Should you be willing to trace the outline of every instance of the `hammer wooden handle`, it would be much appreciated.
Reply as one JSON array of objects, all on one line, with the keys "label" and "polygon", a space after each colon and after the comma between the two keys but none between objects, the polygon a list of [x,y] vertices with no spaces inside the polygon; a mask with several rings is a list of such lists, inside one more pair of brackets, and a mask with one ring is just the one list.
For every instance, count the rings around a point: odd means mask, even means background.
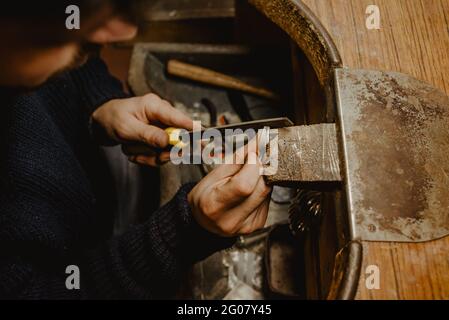
[{"label": "hammer wooden handle", "polygon": [[203,83],[217,86],[245,92],[249,93],[270,99],[278,100],[280,98],[273,92],[263,88],[253,86],[233,77],[208,69],[178,61],[179,60],[170,60],[167,66],[167,70],[169,74]]}]

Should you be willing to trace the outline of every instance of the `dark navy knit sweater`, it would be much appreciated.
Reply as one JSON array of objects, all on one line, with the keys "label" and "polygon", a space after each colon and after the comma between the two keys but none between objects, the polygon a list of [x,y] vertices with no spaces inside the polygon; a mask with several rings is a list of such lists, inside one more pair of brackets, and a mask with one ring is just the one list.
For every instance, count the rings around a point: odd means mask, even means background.
[{"label": "dark navy knit sweater", "polygon": [[[193,263],[231,244],[232,240],[215,236],[201,229],[192,218],[186,197],[192,186],[184,186],[171,202],[150,215],[146,222],[131,229],[120,237],[112,237],[113,213],[106,200],[109,194],[106,186],[111,185],[98,147],[89,134],[88,125],[91,112],[106,101],[124,96],[119,82],[110,76],[104,63],[96,57],[77,70],[66,73],[32,93],[20,97],[2,107],[0,121],[0,298],[56,299],[101,298],[163,298],[172,296],[182,274]],[[67,290],[65,283],[67,276],[65,272],[68,265],[77,265],[81,271],[81,290]]]}]

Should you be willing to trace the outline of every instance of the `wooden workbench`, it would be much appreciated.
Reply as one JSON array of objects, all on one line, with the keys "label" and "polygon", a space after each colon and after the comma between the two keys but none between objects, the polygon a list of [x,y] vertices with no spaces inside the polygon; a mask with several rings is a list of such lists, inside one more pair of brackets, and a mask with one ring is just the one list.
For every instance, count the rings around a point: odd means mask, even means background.
[{"label": "wooden workbench", "polygon": [[[399,71],[428,82],[441,89],[449,95],[449,0],[303,0],[316,15],[330,33],[341,55],[344,66],[354,68]],[[363,264],[356,299],[449,299],[449,237],[431,242],[415,244],[363,242]],[[368,30],[365,25],[366,17],[365,10],[371,3],[379,6],[381,15],[380,30]],[[368,265],[377,265],[380,270],[380,290],[368,290],[365,285],[365,270]]]}]

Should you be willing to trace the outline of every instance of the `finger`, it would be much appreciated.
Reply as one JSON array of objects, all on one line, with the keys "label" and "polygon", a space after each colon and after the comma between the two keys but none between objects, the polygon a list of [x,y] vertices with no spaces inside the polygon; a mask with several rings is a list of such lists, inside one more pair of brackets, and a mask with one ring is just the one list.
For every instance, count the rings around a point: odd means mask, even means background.
[{"label": "finger", "polygon": [[256,209],[255,213],[251,214],[243,223],[241,228],[239,229],[238,233],[241,234],[246,234],[251,233],[260,229],[264,228],[267,218],[269,210],[270,199],[268,198]]},{"label": "finger", "polygon": [[262,176],[260,178],[254,191],[248,198],[243,201],[238,205],[228,211],[227,218],[229,224],[233,225],[237,228],[239,228],[245,223],[246,219],[257,210],[268,197],[272,189],[266,185]]},{"label": "finger", "polygon": [[258,138],[260,134],[259,133],[249,141],[247,145],[248,153],[251,152],[253,152],[257,154],[257,148]]},{"label": "finger", "polygon": [[[246,166],[243,165],[220,165],[207,175],[207,181],[217,181],[217,183],[209,184],[202,183],[198,184],[198,193],[200,194],[206,192],[211,195],[210,201],[212,201],[221,207],[216,210],[221,210],[225,208],[230,208],[242,201],[242,195],[249,194],[252,190],[247,190],[251,188],[251,183],[258,179],[258,171],[256,175],[250,174],[257,171],[255,167],[256,165],[249,166],[244,170],[242,179],[244,185],[240,186],[236,191],[235,186],[240,179],[234,180],[229,184],[228,184],[239,171]],[[245,176],[249,175],[252,178],[245,182]],[[251,161],[254,161],[253,157]]]},{"label": "finger", "polygon": [[[245,163],[245,159],[246,159],[249,152],[253,152],[257,153],[257,137],[255,136],[245,145],[242,146],[235,151],[235,153],[228,154],[226,153],[224,159],[224,163],[227,164],[233,164],[240,165]],[[233,143],[229,144],[233,147],[234,145]],[[228,148],[225,148],[225,151],[227,152]]]},{"label": "finger", "polygon": [[145,108],[145,113],[149,121],[157,120],[166,125],[171,126],[178,128],[183,128],[189,130],[193,130],[193,121],[185,114],[179,110],[173,107],[170,103],[166,101],[161,99],[154,94],[150,94],[143,97],[144,104]]},{"label": "finger", "polygon": [[248,145],[242,147],[230,156],[226,155],[225,157],[224,164],[217,166],[209,175],[215,179],[222,179],[233,176],[243,168],[245,163],[247,164],[260,166],[260,162],[257,156],[252,156],[249,160],[247,156],[250,153],[256,153],[257,149],[257,144],[255,139],[252,139]]},{"label": "finger", "polygon": [[157,163],[156,156],[132,156],[128,158],[129,161],[136,164],[141,165],[156,167],[157,165]]},{"label": "finger", "polygon": [[260,167],[257,163],[257,155],[252,151],[248,156],[246,164],[233,176],[224,184],[217,188],[217,202],[225,204],[225,208],[231,208],[241,202],[253,193],[260,179],[259,169]]},{"label": "finger", "polygon": [[[245,190],[233,189],[235,184],[234,180],[228,188],[223,186],[246,165],[239,164],[225,164],[219,166],[206,176],[206,181],[217,181],[218,184],[199,183],[195,188],[197,189],[195,194],[201,194],[207,192],[213,195],[221,194],[218,204],[225,207],[229,208],[239,203],[243,199],[235,194],[239,192],[245,194],[249,192],[245,192],[247,187],[243,186]],[[254,182],[254,179],[258,180],[260,171],[259,169],[261,165],[256,156],[252,155],[250,159],[247,159],[248,166],[253,163],[252,167],[246,168],[254,173],[244,174],[244,178],[247,175],[251,177],[250,182]],[[251,148],[255,148],[253,144]],[[258,174],[254,174],[256,170]]]},{"label": "finger", "polygon": [[133,162],[131,163],[137,164],[135,160],[136,156],[128,156],[128,161]]},{"label": "finger", "polygon": [[[196,187],[195,193],[199,197],[202,195],[207,194],[208,198],[207,202],[214,206],[214,212],[220,212],[226,209],[234,207],[241,202],[252,193],[253,189],[256,185],[259,178],[259,169],[258,165],[248,165],[243,166],[241,165],[222,165],[211,172],[205,179],[205,181],[217,181],[214,183],[199,183]],[[254,161],[255,154],[253,153],[250,157],[250,161]],[[236,177],[233,175],[240,174]]]},{"label": "finger", "polygon": [[159,162],[164,163],[169,162],[171,158],[171,154],[170,151],[166,151],[162,152],[159,156]]},{"label": "finger", "polygon": [[122,152],[127,156],[135,156],[140,155],[151,156],[155,156],[158,154],[158,150],[156,150],[145,144],[122,144]]},{"label": "finger", "polygon": [[254,223],[253,227],[257,230],[262,228],[265,227],[269,211],[269,208],[271,199],[270,198],[272,197],[267,197],[265,201],[263,203],[261,207],[259,207],[258,213],[254,221]]},{"label": "finger", "polygon": [[164,148],[168,146],[169,142],[169,137],[167,133],[162,129],[155,126],[149,125],[142,122],[136,119],[132,119],[129,124],[132,129],[124,138],[130,141],[140,141],[148,145],[158,148]]},{"label": "finger", "polygon": [[207,175],[206,178],[208,181],[212,181],[221,182],[220,185],[225,184],[228,180],[242,169],[244,165],[239,165],[223,164],[218,166]]},{"label": "finger", "polygon": [[[225,154],[223,164],[219,166],[209,174],[215,179],[223,179],[227,177],[231,177],[241,170],[245,161],[248,162],[248,154],[252,152],[257,154],[257,138],[253,137],[248,143],[247,145],[243,146],[237,150],[234,154],[229,155]],[[259,160],[258,162],[257,157],[253,157],[249,160],[249,164],[260,164]]]}]

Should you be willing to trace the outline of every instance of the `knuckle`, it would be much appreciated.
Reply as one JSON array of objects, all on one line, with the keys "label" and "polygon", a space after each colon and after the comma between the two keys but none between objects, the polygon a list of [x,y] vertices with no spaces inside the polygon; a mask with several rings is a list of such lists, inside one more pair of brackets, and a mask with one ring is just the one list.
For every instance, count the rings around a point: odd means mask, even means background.
[{"label": "knuckle", "polygon": [[254,229],[250,226],[244,226],[240,231],[239,233],[243,235],[247,235],[253,233],[254,231]]},{"label": "knuckle", "polygon": [[154,135],[153,135],[152,131],[148,130],[146,130],[141,133],[141,137],[143,141],[143,142],[148,143],[152,145],[154,145],[155,139]]},{"label": "knuckle", "polygon": [[268,196],[271,192],[272,191],[271,187],[270,187],[264,183],[264,188],[263,186],[262,194],[264,197]]},{"label": "knuckle", "polygon": [[150,93],[142,97],[143,99],[144,104],[148,106],[149,107],[151,107],[160,103],[161,100],[156,94]]},{"label": "knuckle", "polygon": [[145,142],[153,146],[160,147],[164,147],[168,142],[168,136],[165,140],[164,138],[165,138],[163,134],[161,134],[155,130],[149,129],[142,131],[141,135],[141,139]]},{"label": "knuckle", "polygon": [[143,165],[154,166],[155,164],[155,162],[153,158],[147,157],[139,157],[137,160],[138,163]]},{"label": "knuckle", "polygon": [[130,137],[129,133],[127,128],[121,124],[119,124],[114,130],[114,135],[120,140],[128,140]]},{"label": "knuckle", "polygon": [[234,191],[237,195],[238,196],[243,197],[247,197],[251,195],[253,193],[254,189],[250,181],[243,179],[235,177],[231,178],[231,180],[233,183],[234,187]]},{"label": "knuckle", "polygon": [[247,197],[251,195],[253,193],[253,189],[251,185],[248,181],[240,180],[238,181],[236,181],[236,183],[235,190],[237,194],[243,197]]},{"label": "knuckle", "polygon": [[144,94],[143,98],[148,101],[160,100],[159,96],[155,95],[157,94],[151,93],[149,93],[145,95]]},{"label": "knuckle", "polygon": [[230,236],[234,235],[236,231],[235,228],[235,226],[227,221],[218,221],[216,225],[219,230],[221,234],[225,235]]},{"label": "knuckle", "polygon": [[208,218],[213,218],[216,216],[217,212],[217,207],[214,202],[211,201],[207,199],[204,199],[204,196],[201,196],[200,199],[201,206],[201,210],[205,216],[210,217]]},{"label": "knuckle", "polygon": [[170,104],[170,102],[169,101],[161,99],[160,102],[161,106],[171,109],[177,110]]}]

